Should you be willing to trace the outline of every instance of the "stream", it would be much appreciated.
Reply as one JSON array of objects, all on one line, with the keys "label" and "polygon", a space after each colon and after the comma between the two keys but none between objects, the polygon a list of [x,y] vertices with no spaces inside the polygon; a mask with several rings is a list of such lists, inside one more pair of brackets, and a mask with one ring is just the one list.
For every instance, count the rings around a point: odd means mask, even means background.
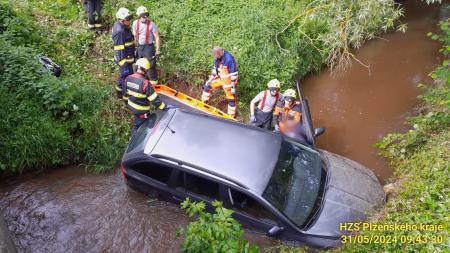
[{"label": "stream", "polygon": [[[151,198],[133,190],[126,186],[118,170],[113,173],[98,175],[88,173],[79,167],[67,167],[36,174],[30,173],[11,180],[3,180],[0,185],[0,207],[17,246],[19,252],[179,252],[181,240],[176,240],[176,231],[188,224],[189,219],[178,206]],[[315,127],[326,127],[326,133],[318,138],[319,147],[353,159],[373,170],[381,181],[385,182],[392,173],[385,160],[379,157],[374,144],[387,133],[407,130],[403,123],[407,117],[413,114],[420,91],[416,86],[420,83],[431,83],[428,73],[439,63],[439,44],[432,41],[426,36],[426,32],[437,31],[437,23],[440,17],[440,7],[436,5],[428,6],[417,1],[409,1],[406,5],[405,20],[409,27],[406,33],[394,32],[383,35],[379,38],[365,44],[355,55],[361,61],[367,64],[369,69],[354,61],[348,72],[331,75],[329,70],[325,70],[302,81],[302,85],[309,100]],[[277,241],[247,230],[245,238],[262,247],[277,245]]]}]

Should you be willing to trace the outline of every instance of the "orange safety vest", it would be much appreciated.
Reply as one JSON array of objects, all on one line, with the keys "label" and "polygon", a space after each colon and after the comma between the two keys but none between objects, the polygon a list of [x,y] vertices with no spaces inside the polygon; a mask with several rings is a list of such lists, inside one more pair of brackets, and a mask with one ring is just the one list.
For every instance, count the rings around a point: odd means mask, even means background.
[{"label": "orange safety vest", "polygon": [[[220,67],[217,69],[216,69],[218,76],[222,82],[223,82],[224,86],[227,86],[231,84],[231,76],[229,75],[229,71],[227,66],[220,64]],[[228,87],[224,87],[224,88],[228,88]]]},{"label": "orange safety vest", "polygon": [[283,107],[277,106],[274,112],[274,115],[279,117],[278,118],[280,132],[285,134],[291,131],[295,131],[296,126],[301,122],[300,102],[296,101],[295,101],[293,106],[291,107],[284,107],[283,103]]}]

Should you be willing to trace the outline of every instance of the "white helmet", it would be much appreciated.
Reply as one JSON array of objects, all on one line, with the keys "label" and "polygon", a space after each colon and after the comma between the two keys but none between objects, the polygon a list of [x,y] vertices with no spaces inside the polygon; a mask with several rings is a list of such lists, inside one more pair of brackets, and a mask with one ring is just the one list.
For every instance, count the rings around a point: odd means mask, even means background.
[{"label": "white helmet", "polygon": [[136,14],[139,16],[143,14],[147,14],[149,13],[146,7],[145,6],[141,6],[137,8]]},{"label": "white helmet", "polygon": [[280,89],[281,84],[280,83],[277,79],[272,79],[274,80],[270,80],[268,83],[268,88],[275,88]]},{"label": "white helmet", "polygon": [[122,8],[124,7],[120,8],[119,9],[116,14],[116,18],[119,19],[127,19],[131,18],[132,13],[126,8]]}]

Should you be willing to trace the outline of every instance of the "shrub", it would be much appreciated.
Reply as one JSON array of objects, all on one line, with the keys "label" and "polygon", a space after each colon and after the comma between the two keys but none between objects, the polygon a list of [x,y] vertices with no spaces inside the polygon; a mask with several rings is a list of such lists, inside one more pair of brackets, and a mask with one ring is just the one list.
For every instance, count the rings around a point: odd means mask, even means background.
[{"label": "shrub", "polygon": [[[1,171],[19,172],[26,168],[40,168],[78,162],[93,166],[98,171],[113,168],[126,144],[129,130],[122,114],[118,112],[121,105],[111,100],[112,90],[84,70],[84,58],[88,52],[93,35],[81,32],[81,36],[76,36],[67,44],[62,33],[55,33],[51,36],[41,37],[37,34],[50,34],[51,32],[35,26],[29,21],[19,16],[6,5],[0,3],[0,19],[2,23],[0,30],[0,60],[6,64],[0,65],[0,89],[3,106],[0,110],[2,124],[0,134],[0,167]],[[65,64],[62,77],[57,78],[49,74],[38,61],[38,55],[50,52],[59,56]]]},{"label": "shrub", "polygon": [[[134,0],[132,1],[118,0],[116,1],[104,1],[103,15],[109,28],[115,21],[114,15],[119,7],[128,7],[133,13],[140,4],[148,7],[152,18],[160,28],[162,39],[162,54],[159,61],[165,81],[180,80],[200,87],[210,71],[212,64],[211,48],[215,45],[222,46],[236,57],[240,73],[239,98],[246,105],[254,95],[264,88],[270,79],[277,78],[283,82],[283,89],[293,86],[291,82],[295,78],[320,69],[325,64],[339,65],[340,61],[346,64],[351,56],[349,47],[359,47],[364,41],[372,38],[377,34],[395,26],[395,21],[402,15],[402,11],[392,0],[382,1],[363,0],[353,1],[311,0],[265,1],[251,0],[245,1],[219,0],[207,0],[175,1],[171,0],[155,1]],[[67,20],[68,14],[62,18],[55,15],[53,9],[82,10],[81,6],[68,1],[58,1],[46,4],[47,0],[34,6],[63,22]],[[111,40],[98,40],[97,48],[110,48]],[[108,58],[102,62],[107,64],[113,53],[110,49]]]},{"label": "shrub", "polygon": [[223,207],[221,202],[217,201],[212,202],[215,209],[215,213],[205,213],[205,203],[203,202],[194,203],[188,197],[181,205],[185,210],[189,217],[197,216],[197,220],[190,223],[186,229],[180,229],[176,237],[183,235],[185,237],[181,247],[182,251],[194,253],[195,252],[216,252],[220,253],[247,252],[259,252],[258,247],[252,246],[243,239],[243,231],[239,223],[230,215],[234,212]]}]

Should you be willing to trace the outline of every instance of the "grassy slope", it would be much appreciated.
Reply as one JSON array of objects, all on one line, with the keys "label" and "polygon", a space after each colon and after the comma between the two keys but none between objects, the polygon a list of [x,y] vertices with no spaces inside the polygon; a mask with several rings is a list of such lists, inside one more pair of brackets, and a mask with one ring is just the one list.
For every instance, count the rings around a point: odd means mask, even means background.
[{"label": "grassy slope", "polygon": [[[114,100],[110,75],[99,76],[91,73],[89,54],[94,35],[75,24],[67,25],[59,20],[45,15],[23,2],[16,2],[12,5],[7,1],[1,1],[1,27],[0,32],[1,42],[0,55],[2,62],[8,63],[0,68],[2,74],[0,99],[4,105],[0,111],[3,129],[0,133],[0,170],[8,172],[19,172],[26,168],[42,168],[71,163],[82,163],[91,165],[98,171],[113,168],[125,146],[129,134],[129,130],[120,103]],[[45,73],[35,58],[41,54],[49,56],[64,67],[62,76],[58,79]],[[17,12],[10,10],[13,5]]]},{"label": "grassy slope", "polygon": [[[247,1],[217,0],[205,0],[179,1],[167,0],[155,1],[133,0],[129,1],[119,0],[104,1],[104,13],[108,29],[113,24],[115,11],[123,5],[133,11],[140,5],[148,6],[152,18],[160,28],[162,39],[162,55],[159,60],[164,81],[179,80],[192,84],[198,90],[210,71],[212,60],[210,51],[213,45],[220,45],[234,54],[238,62],[240,74],[239,94],[240,108],[246,108],[249,101],[260,89],[264,88],[268,80],[278,77],[284,84],[284,89],[292,85],[293,76],[301,76],[312,71],[318,70],[327,59],[329,51],[334,47],[344,44],[340,39],[347,39],[346,44],[358,46],[365,40],[376,34],[392,27],[401,13],[397,6],[393,6],[393,1],[375,2],[366,0],[333,2],[328,0],[312,1],[308,0],[268,1],[251,0]],[[34,8],[32,12],[42,12],[62,22],[66,21],[69,26],[84,26],[84,19],[81,6],[74,4],[74,1],[29,1]],[[112,53],[110,49],[109,33],[95,40],[94,49],[90,52],[99,57],[94,61],[99,65],[112,65]],[[288,24],[292,24],[285,31],[279,34],[278,41],[284,50],[276,44],[276,34],[282,31]]]},{"label": "grassy slope", "polygon": [[[11,1],[0,1],[14,8],[19,17],[8,23],[9,27],[2,35],[3,41],[15,47],[14,58],[5,51],[4,62],[15,61],[6,71],[11,74],[6,87],[13,93],[12,87],[25,83],[24,79],[15,79],[13,74],[24,64],[30,68],[34,81],[29,89],[25,88],[18,101],[22,101],[25,96],[33,97],[28,106],[21,103],[22,115],[7,113],[14,110],[13,104],[2,112],[9,121],[13,122],[19,127],[4,129],[1,149],[7,151],[1,156],[1,170],[15,171],[30,167],[46,167],[66,163],[79,162],[103,165],[117,161],[126,142],[128,131],[126,121],[129,117],[112,95],[117,68],[114,64],[109,31],[114,20],[113,15],[118,7],[126,6],[132,10],[143,3],[148,6],[161,31],[163,44],[160,66],[164,80],[183,80],[197,91],[212,64],[210,50],[213,45],[222,45],[236,56],[240,70],[239,107],[244,110],[252,96],[265,86],[267,81],[276,77],[283,80],[285,89],[296,74],[301,75],[317,69],[327,60],[327,53],[333,48],[334,38],[348,38],[349,45],[355,45],[390,27],[401,12],[389,1],[366,4],[368,0],[334,2],[329,0],[315,1],[261,1],[257,0],[241,1],[196,0],[190,1],[177,1],[169,0],[155,1],[131,0],[104,1],[106,32],[98,36],[86,29],[85,16],[81,1],[45,0]],[[59,79],[37,73],[38,66],[30,63],[24,56],[33,56],[38,54],[48,55],[65,68],[63,77]],[[276,42],[276,34],[289,24],[291,25],[278,37],[279,46]],[[22,55],[20,47],[30,48],[29,55]],[[310,16],[303,15],[307,5]],[[33,89],[39,90],[41,94],[32,93]],[[2,99],[7,101],[8,97],[4,93]],[[107,167],[99,165],[99,170]],[[34,112],[25,109],[34,108]],[[338,37],[333,35],[343,33]]]}]

